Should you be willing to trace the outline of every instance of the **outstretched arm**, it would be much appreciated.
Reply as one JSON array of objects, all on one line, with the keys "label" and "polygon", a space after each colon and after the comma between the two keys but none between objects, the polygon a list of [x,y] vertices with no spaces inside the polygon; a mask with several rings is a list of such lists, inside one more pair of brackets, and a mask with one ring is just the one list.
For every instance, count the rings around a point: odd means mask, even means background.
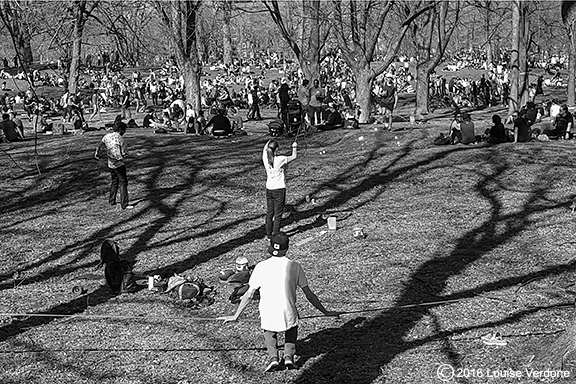
[{"label": "outstretched arm", "polygon": [[224,323],[236,321],[244,310],[250,301],[253,295],[256,290],[255,288],[249,288],[242,297],[238,307],[235,314],[231,316],[226,316],[218,317],[217,320],[224,320]]},{"label": "outstretched arm", "polygon": [[316,308],[325,315],[328,316],[339,316],[339,312],[327,310],[320,301],[319,299],[314,292],[312,292],[308,286],[304,286],[306,287],[302,287],[302,289],[308,301]]}]

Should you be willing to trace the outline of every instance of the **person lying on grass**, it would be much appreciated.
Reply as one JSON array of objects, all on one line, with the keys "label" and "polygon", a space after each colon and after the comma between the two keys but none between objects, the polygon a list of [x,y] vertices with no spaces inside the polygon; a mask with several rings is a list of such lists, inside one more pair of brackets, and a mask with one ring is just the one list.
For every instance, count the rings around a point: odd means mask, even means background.
[{"label": "person lying on grass", "polygon": [[268,251],[272,257],[257,264],[250,277],[248,290],[243,296],[235,314],[231,316],[218,317],[218,320],[224,320],[224,323],[236,321],[249,303],[255,291],[259,289],[260,295],[259,309],[262,328],[264,332],[264,340],[268,356],[268,361],[264,371],[269,372],[277,370],[279,366],[279,361],[277,343],[277,335],[281,332],[285,332],[284,365],[288,370],[297,368],[294,359],[298,329],[298,312],[296,306],[296,288],[300,287],[311,304],[326,316],[339,316],[339,312],[327,310],[309,287],[305,273],[300,265],[286,257],[289,245],[289,237],[283,232],[278,232],[272,237]]}]

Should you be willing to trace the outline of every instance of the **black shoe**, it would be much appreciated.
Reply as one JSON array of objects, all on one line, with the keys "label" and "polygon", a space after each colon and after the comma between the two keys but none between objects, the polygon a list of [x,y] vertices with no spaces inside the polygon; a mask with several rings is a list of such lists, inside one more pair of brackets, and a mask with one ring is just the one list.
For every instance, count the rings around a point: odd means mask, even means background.
[{"label": "black shoe", "polygon": [[279,365],[279,362],[277,357],[272,357],[267,365],[265,369],[265,372],[271,372],[276,371]]}]

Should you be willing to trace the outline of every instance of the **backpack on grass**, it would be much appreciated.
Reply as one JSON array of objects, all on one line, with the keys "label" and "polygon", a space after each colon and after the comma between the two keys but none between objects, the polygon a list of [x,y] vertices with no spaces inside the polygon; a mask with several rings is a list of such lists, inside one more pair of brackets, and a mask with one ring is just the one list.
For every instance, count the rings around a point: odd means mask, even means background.
[{"label": "backpack on grass", "polygon": [[172,291],[175,292],[180,300],[193,300],[199,302],[209,299],[209,304],[214,301],[207,296],[214,291],[214,287],[206,285],[203,279],[198,277],[193,278],[176,274],[169,278],[167,287],[165,292],[168,293]]}]

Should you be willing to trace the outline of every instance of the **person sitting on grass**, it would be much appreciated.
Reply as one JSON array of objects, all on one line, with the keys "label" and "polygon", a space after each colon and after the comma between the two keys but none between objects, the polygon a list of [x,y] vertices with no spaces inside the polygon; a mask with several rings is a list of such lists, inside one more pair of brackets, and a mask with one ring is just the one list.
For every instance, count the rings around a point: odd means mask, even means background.
[{"label": "person sitting on grass", "polygon": [[10,114],[10,118],[16,125],[21,137],[24,138],[24,127],[22,121],[17,117],[17,113],[16,111],[12,111],[8,114]]},{"label": "person sitting on grass", "polygon": [[197,135],[202,135],[206,134],[206,127],[207,123],[206,119],[204,115],[204,111],[200,110],[198,113],[198,117],[195,119],[195,123],[194,127],[196,136]]},{"label": "person sitting on grass", "polygon": [[451,144],[455,144],[460,143],[462,139],[462,135],[461,131],[460,126],[462,122],[462,116],[460,112],[456,112],[454,115],[454,119],[452,121],[450,125],[450,142]]},{"label": "person sitting on grass", "polygon": [[306,275],[300,264],[287,258],[286,254],[289,247],[289,237],[283,232],[279,232],[272,236],[268,250],[272,257],[258,263],[255,267],[249,279],[249,288],[243,296],[239,305],[234,315],[218,317],[218,320],[224,320],[224,323],[236,321],[250,302],[253,295],[258,289],[260,294],[259,308],[261,324],[261,328],[264,332],[264,341],[268,356],[268,361],[264,370],[268,372],[276,371],[280,367],[277,340],[278,333],[284,333],[285,338],[284,347],[283,364],[286,369],[297,369],[295,357],[298,332],[299,318],[296,306],[297,288],[301,288],[306,298],[312,305],[326,316],[339,316],[339,312],[327,310],[315,294],[309,287]]},{"label": "person sitting on grass", "polygon": [[0,123],[0,128],[3,134],[6,141],[11,142],[24,140],[23,136],[20,132],[16,124],[10,119],[10,115],[5,112],[2,116],[2,120]]},{"label": "person sitting on grass", "polygon": [[336,129],[343,128],[344,124],[344,121],[342,116],[337,105],[333,103],[329,103],[327,109],[329,113],[327,120],[320,124],[316,128],[321,131],[332,130]]},{"label": "person sitting on grass", "polygon": [[143,125],[142,123],[143,128],[152,128],[156,121],[155,115],[153,106],[147,109],[147,112],[143,120]]},{"label": "person sitting on grass", "polygon": [[175,129],[176,130],[180,130],[180,125],[184,123],[185,121],[185,112],[180,104],[176,103],[177,99],[175,102],[173,102],[169,110],[171,121],[172,119],[172,125]]},{"label": "person sitting on grass", "polygon": [[538,121],[538,111],[535,104],[535,103],[531,102],[531,101],[527,103],[525,108],[524,117],[528,123],[529,127],[530,127]]},{"label": "person sitting on grass", "polygon": [[545,134],[551,139],[557,139],[562,138],[567,140],[571,138],[571,130],[573,126],[573,117],[571,113],[570,113],[566,104],[561,105],[560,111],[553,120],[553,129],[546,129],[542,132]]},{"label": "person sitting on grass", "polygon": [[552,119],[556,117],[560,111],[561,108],[561,104],[559,103],[557,99],[552,99],[552,103],[550,107],[550,111],[549,115]]},{"label": "person sitting on grass", "polygon": [[231,107],[229,110],[231,123],[232,125],[232,129],[235,134],[245,134],[245,132],[243,124],[243,120],[238,111],[235,107]]},{"label": "person sitting on grass", "polygon": [[475,128],[474,124],[471,120],[471,116],[468,113],[464,112],[462,114],[462,121],[460,124],[460,129],[462,137],[460,142],[463,144],[469,144],[476,143],[477,139],[475,135]]},{"label": "person sitting on grass", "polygon": [[518,111],[514,111],[511,116],[511,120],[513,121],[514,125],[514,143],[530,141],[531,137],[529,125],[523,114]]},{"label": "person sitting on grass", "polygon": [[223,109],[219,109],[217,114],[211,118],[209,122],[207,123],[205,127],[212,136],[217,137],[222,137],[231,136],[233,133],[231,124],[229,119],[225,115],[226,111]]},{"label": "person sitting on grass", "polygon": [[492,115],[492,121],[494,125],[488,129],[488,137],[486,140],[488,143],[495,144],[507,142],[506,130],[499,115]]}]

